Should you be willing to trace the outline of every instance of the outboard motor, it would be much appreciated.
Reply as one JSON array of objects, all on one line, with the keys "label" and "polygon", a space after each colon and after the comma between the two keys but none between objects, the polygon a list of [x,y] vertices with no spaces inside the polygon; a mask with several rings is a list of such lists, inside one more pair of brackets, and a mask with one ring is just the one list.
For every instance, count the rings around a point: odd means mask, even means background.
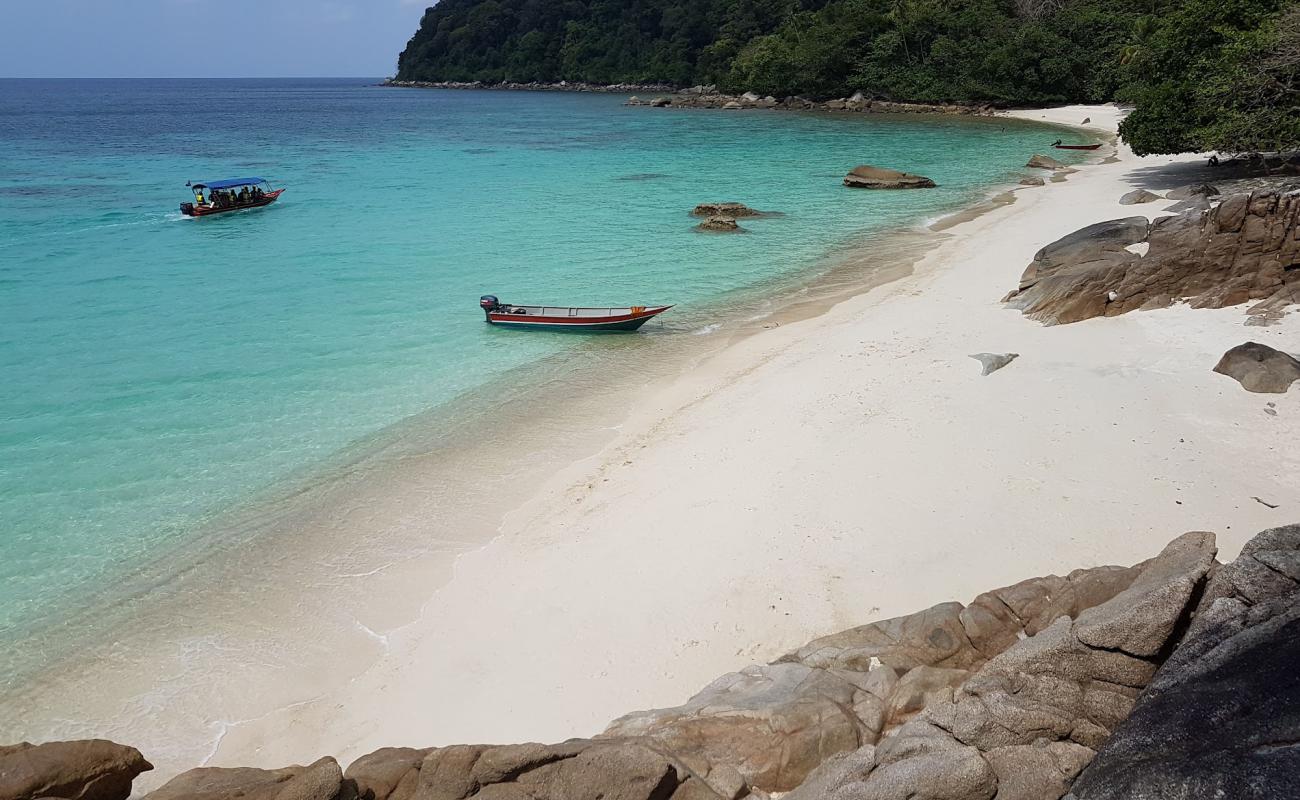
[{"label": "outboard motor", "polygon": [[496,311],[501,307],[501,305],[497,297],[493,295],[485,295],[480,298],[480,306],[486,314]]},{"label": "outboard motor", "polygon": [[193,215],[193,204],[188,202],[180,203],[180,210],[183,215]]}]

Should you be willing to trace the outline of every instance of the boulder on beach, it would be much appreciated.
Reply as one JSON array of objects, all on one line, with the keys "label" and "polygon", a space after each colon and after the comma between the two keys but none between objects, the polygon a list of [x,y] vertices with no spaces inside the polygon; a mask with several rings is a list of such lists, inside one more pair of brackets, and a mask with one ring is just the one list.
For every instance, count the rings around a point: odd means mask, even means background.
[{"label": "boulder on beach", "polygon": [[996,371],[1006,366],[1014,360],[1019,357],[1019,353],[1005,353],[1001,354],[989,353],[976,353],[968,357],[978,360],[982,366],[982,375],[987,376]]},{"label": "boulder on beach", "polygon": [[1234,378],[1248,391],[1260,393],[1286,393],[1295,380],[1300,380],[1300,361],[1288,354],[1263,344],[1251,341],[1234,347],[1227,351],[1214,368],[1214,372]]},{"label": "boulder on beach", "polygon": [[861,165],[852,169],[843,180],[844,185],[853,188],[878,189],[906,189],[935,187],[936,183],[930,178],[890,169],[866,165]]},{"label": "boulder on beach", "polygon": [[344,800],[354,796],[354,792],[345,792],[343,773],[336,761],[330,757],[325,757],[307,766],[296,765],[280,769],[232,768],[196,768],[180,774],[159,788],[145,796],[146,800]]},{"label": "boulder on beach", "polygon": [[10,746],[0,746],[0,800],[36,800],[40,798],[64,798],[68,800],[125,800],[130,796],[132,782],[140,774],[154,768],[136,748],[96,739],[47,743],[36,745],[25,742]]},{"label": "boulder on beach", "polygon": [[[1300,193],[1264,190],[1227,196],[1208,212],[1198,207],[1150,222],[1144,217],[1115,220],[1083,228],[1041,249],[1023,273],[1019,287],[1006,299],[1012,307],[1049,324],[1069,323],[1098,316],[1113,316],[1144,308],[1162,308],[1181,298],[1196,308],[1219,308],[1254,301],[1250,314],[1279,314],[1289,305],[1300,303],[1300,271],[1289,267],[1300,262]],[[1129,248],[1145,242],[1147,250],[1142,257]]]},{"label": "boulder on beach", "polygon": [[1030,187],[1039,186],[1044,186],[1045,182],[1043,178],[1035,176],[1031,176],[1020,179],[1019,185]]},{"label": "boulder on beach", "polygon": [[733,100],[727,102],[720,107],[724,110],[736,110],[744,108],[740,103]]},{"label": "boulder on beach", "polygon": [[1166,198],[1172,200],[1186,200],[1195,197],[1207,197],[1219,195],[1220,191],[1212,185],[1206,184],[1194,184],[1176,188],[1166,193]]},{"label": "boulder on beach", "polygon": [[745,232],[733,218],[724,216],[711,216],[696,226],[695,229],[702,232],[735,233]]},{"label": "boulder on beach", "polygon": [[741,203],[728,201],[724,202],[700,203],[692,210],[691,215],[699,217],[727,217],[732,219],[751,218],[770,216],[774,212],[766,212],[753,209]]},{"label": "boulder on beach", "polygon": [[1122,205],[1130,205],[1147,203],[1162,199],[1159,195],[1143,189],[1137,189],[1124,194],[1118,202]]},{"label": "boulder on beach", "polygon": [[1055,170],[1065,167],[1063,163],[1051,157],[1038,154],[1034,154],[1026,164],[1027,167],[1032,168]]}]

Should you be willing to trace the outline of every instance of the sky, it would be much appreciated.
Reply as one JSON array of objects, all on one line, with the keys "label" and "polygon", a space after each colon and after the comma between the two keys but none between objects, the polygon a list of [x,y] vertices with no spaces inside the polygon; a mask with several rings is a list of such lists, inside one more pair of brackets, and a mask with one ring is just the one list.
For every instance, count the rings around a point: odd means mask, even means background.
[{"label": "sky", "polygon": [[0,77],[385,77],[394,74],[397,56],[416,29],[425,8],[436,0],[0,0]]}]

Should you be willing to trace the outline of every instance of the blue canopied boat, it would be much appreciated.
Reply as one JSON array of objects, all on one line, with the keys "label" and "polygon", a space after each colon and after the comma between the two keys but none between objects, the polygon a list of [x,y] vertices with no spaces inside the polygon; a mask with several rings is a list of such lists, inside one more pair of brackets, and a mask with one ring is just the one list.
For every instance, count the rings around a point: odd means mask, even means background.
[{"label": "blue canopied boat", "polygon": [[197,217],[266,206],[276,201],[284,189],[272,189],[267,181],[258,177],[187,183],[194,195],[194,201],[180,204],[180,210],[183,215]]}]

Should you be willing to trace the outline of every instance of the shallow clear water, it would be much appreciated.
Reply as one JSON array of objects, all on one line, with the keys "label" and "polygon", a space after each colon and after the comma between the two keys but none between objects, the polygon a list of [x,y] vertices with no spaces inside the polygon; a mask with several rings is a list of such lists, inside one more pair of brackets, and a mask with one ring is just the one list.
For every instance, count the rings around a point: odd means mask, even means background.
[{"label": "shallow clear water", "polygon": [[[837,244],[933,218],[1016,176],[1029,153],[1043,150],[1059,132],[1007,121],[632,109],[611,95],[390,90],[359,80],[224,81],[0,81],[0,563],[0,638],[16,636],[76,606],[79,597],[211,527],[204,524],[349,446],[490,381],[541,362],[562,371],[565,352],[586,346],[580,337],[502,331],[483,325],[476,298],[489,291],[513,302],[589,305],[675,303],[680,307],[644,330],[651,338],[707,332],[712,312],[739,294],[768,291],[820,264]],[[278,205],[199,221],[180,217],[186,181],[252,174],[289,188]],[[689,208],[709,200],[736,200],[786,216],[744,222],[750,234],[696,234]],[[877,193],[842,188],[843,172],[862,162],[927,174],[941,183],[936,190]]]}]

